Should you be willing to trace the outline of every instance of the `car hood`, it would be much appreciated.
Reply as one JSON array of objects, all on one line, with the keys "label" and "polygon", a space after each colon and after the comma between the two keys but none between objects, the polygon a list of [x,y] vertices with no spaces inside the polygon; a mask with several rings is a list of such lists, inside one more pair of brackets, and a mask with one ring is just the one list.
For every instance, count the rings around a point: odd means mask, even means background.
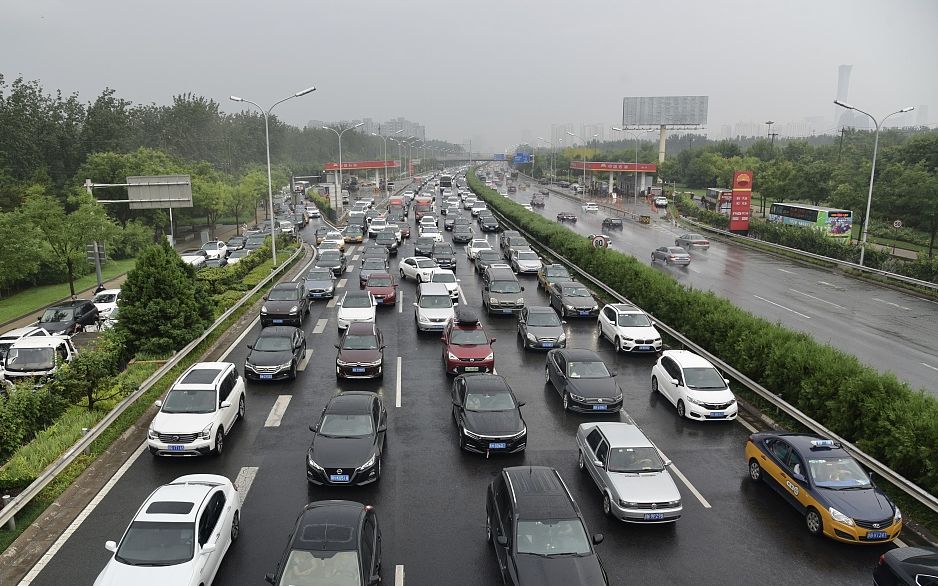
[{"label": "car hood", "polygon": [[568,379],[568,383],[567,387],[569,392],[589,398],[613,398],[619,396],[621,392],[613,377],[606,378],[580,379]]},{"label": "car hood", "polygon": [[894,509],[887,497],[874,487],[866,489],[848,490],[835,490],[819,488],[819,492],[824,495],[826,501],[837,510],[851,518],[872,521],[877,521],[893,517]]},{"label": "car hood", "polygon": [[366,290],[370,291],[373,295],[378,296],[385,297],[389,296],[394,295],[396,289],[392,286],[383,287],[373,286],[366,286]]},{"label": "car hood", "polygon": [[334,281],[330,280],[305,280],[305,287],[308,289],[329,289],[334,287]]},{"label": "car hood", "polygon": [[171,434],[178,433],[182,434],[199,432],[211,423],[213,423],[215,418],[215,412],[209,413],[168,413],[161,410],[153,419],[152,424],[153,429],[159,433],[164,433]]},{"label": "car hood", "polygon": [[268,313],[284,313],[289,311],[292,307],[297,306],[299,302],[298,300],[276,301],[272,301],[268,300],[263,303],[263,307],[266,307]]},{"label": "car hood", "polygon": [[435,319],[446,318],[450,318],[454,317],[454,308],[418,308],[420,315],[429,318]]},{"label": "car hood", "polygon": [[710,390],[704,391],[692,389],[693,388],[684,387],[686,390],[688,395],[694,398],[709,404],[728,403],[736,399],[731,390],[726,389],[722,390]]},{"label": "car hood", "polygon": [[618,330],[623,336],[634,339],[648,339],[661,338],[659,333],[653,326],[629,327],[617,326]]},{"label": "car hood", "polygon": [[447,344],[447,351],[462,359],[471,358],[484,358],[493,352],[491,345],[487,344],[471,345],[463,345]]},{"label": "car hood", "polygon": [[185,563],[168,566],[131,566],[116,561],[112,558],[94,582],[94,586],[124,586],[128,584],[190,584],[195,559]]},{"label": "car hood", "polygon": [[608,473],[610,480],[620,498],[627,501],[638,502],[655,502],[676,501],[680,500],[681,496],[670,474],[666,471],[638,474],[626,473]]},{"label": "car hood", "polygon": [[518,260],[517,263],[520,267],[539,269],[542,267],[542,262],[540,261],[522,260]]},{"label": "car hood", "polygon": [[359,320],[373,319],[375,315],[374,309],[373,307],[367,308],[350,308],[340,307],[336,315],[342,319]]},{"label": "car hood", "polygon": [[75,324],[74,320],[68,320],[70,321],[56,322],[41,322],[37,325],[51,334],[62,334]]},{"label": "car hood", "polygon": [[346,362],[373,362],[379,360],[381,357],[380,351],[376,349],[370,350],[362,350],[340,349],[337,354],[337,359]]},{"label": "car hood", "polygon": [[312,458],[316,463],[325,468],[346,468],[353,469],[365,463],[372,456],[374,449],[374,442],[372,437],[354,438],[333,438],[317,434],[312,443],[310,450],[312,454]]},{"label": "car hood", "polygon": [[559,338],[560,335],[564,334],[564,329],[560,326],[529,326],[527,328],[527,332],[532,334],[538,338]]},{"label": "car hood", "polygon": [[514,559],[520,586],[566,586],[573,584],[603,585],[607,583],[598,559],[594,554],[584,557],[571,557],[545,558],[533,555],[517,554]]},{"label": "car hood", "polygon": [[464,424],[467,430],[484,435],[504,436],[520,432],[524,426],[523,422],[517,410],[509,410],[505,411],[490,411],[484,412],[464,411]]},{"label": "car hood", "polygon": [[320,268],[333,268],[341,266],[341,261],[337,259],[320,259],[316,261],[315,267]]},{"label": "car hood", "polygon": [[246,361],[257,366],[274,366],[292,362],[293,356],[292,352],[288,351],[263,351],[251,350],[247,356]]}]

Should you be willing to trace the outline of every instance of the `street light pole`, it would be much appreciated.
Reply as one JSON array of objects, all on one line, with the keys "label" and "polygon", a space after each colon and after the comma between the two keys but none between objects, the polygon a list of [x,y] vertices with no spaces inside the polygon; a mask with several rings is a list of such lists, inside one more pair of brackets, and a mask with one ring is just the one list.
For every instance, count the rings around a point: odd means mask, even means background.
[{"label": "street light pole", "polygon": [[549,146],[550,156],[550,178],[548,182],[550,185],[553,181],[554,177],[554,153],[553,142],[545,139],[542,137],[535,137],[545,143]]},{"label": "street light pole", "polygon": [[322,126],[323,129],[332,131],[337,135],[338,139],[339,164],[338,167],[338,191],[336,195],[336,204],[337,212],[342,203],[343,180],[342,157],[342,135],[349,130],[355,129],[364,125],[364,121],[344,129],[341,132],[327,126]]},{"label": "street light pole", "polygon": [[[580,188],[585,191],[586,185],[586,169],[587,165],[586,156],[586,151],[584,147],[583,162],[583,184]],[[565,132],[572,137],[580,139],[585,145],[587,141],[581,137],[569,131]],[[598,137],[598,133],[595,133],[592,138]]]},{"label": "street light pole", "polygon": [[[384,159],[383,163],[384,167],[384,180],[385,186],[386,196],[389,196],[388,178],[388,174],[386,165],[387,157],[387,141],[389,137],[384,135],[380,135],[372,132],[372,136],[377,136],[383,139],[384,149]],[[404,131],[403,129],[400,129],[391,134],[394,135]]]},{"label": "street light pole", "polygon": [[250,103],[259,109],[262,113],[264,117],[268,183],[268,204],[270,224],[272,260],[274,268],[277,266],[275,220],[272,199],[272,176],[270,156],[269,125],[269,116],[274,107],[290,99],[308,94],[316,90],[316,87],[310,87],[276,102],[266,110],[256,102],[231,95],[229,99],[236,102]]},{"label": "street light pole", "polygon": [[914,110],[912,106],[903,108],[889,114],[877,122],[875,118],[867,112],[838,100],[834,100],[835,104],[849,110],[854,110],[868,116],[873,122],[875,126],[875,133],[873,157],[872,161],[867,204],[861,234],[861,249],[859,263],[860,266],[864,266],[865,250],[867,239],[872,196],[875,173],[879,134],[882,124],[890,117],[897,114],[904,113]]}]

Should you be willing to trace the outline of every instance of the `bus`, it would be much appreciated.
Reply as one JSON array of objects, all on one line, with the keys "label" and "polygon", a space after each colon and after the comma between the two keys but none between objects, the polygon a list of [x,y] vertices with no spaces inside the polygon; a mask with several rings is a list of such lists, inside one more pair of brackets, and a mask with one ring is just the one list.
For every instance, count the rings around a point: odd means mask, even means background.
[{"label": "bus", "polygon": [[441,174],[439,181],[439,187],[444,188],[451,188],[453,184],[453,176],[446,174]]},{"label": "bus", "polygon": [[852,234],[852,211],[794,203],[773,203],[767,216],[768,221],[792,225],[814,228],[829,237],[849,239]]}]

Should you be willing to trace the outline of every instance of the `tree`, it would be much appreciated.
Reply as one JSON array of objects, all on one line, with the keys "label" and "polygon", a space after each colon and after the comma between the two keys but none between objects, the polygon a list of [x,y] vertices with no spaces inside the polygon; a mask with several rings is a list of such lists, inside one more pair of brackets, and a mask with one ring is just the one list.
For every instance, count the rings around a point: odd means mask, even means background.
[{"label": "tree", "polygon": [[929,236],[928,257],[933,257],[936,234],[938,234],[938,175],[929,172],[926,162],[922,161],[912,165],[894,164],[886,168],[880,176],[880,189],[874,193],[874,202],[878,202],[877,209],[889,208],[894,214],[902,217],[907,225],[923,229]]},{"label": "tree", "polygon": [[33,195],[28,197],[22,208],[25,219],[36,228],[50,248],[56,259],[66,271],[71,294],[75,295],[74,281],[77,263],[86,262],[86,246],[94,241],[104,242],[116,233],[116,228],[107,217],[103,208],[95,204],[86,196],[79,196],[79,202],[75,210],[67,213],[64,207],[53,197],[46,195]]},{"label": "tree", "polygon": [[126,280],[122,286],[120,319],[117,328],[126,335],[128,349],[131,355],[140,352],[153,355],[166,355],[181,348],[201,333],[207,324],[206,315],[212,314],[208,296],[198,295],[194,269],[184,263],[167,242],[163,241],[144,250],[138,258],[135,269],[129,272]]},{"label": "tree", "polygon": [[267,184],[266,173],[258,169],[253,169],[243,175],[232,193],[228,203],[229,209],[234,215],[240,235],[241,220],[242,216],[246,217],[248,212],[253,209],[255,212],[255,224],[257,221],[256,213],[257,207],[257,203],[262,193],[266,193]]},{"label": "tree", "polygon": [[34,228],[25,220],[20,209],[5,213],[0,213],[0,242],[3,242],[3,252],[0,256],[0,291],[9,291],[17,284],[32,276],[39,267],[40,256],[36,252],[40,245],[40,239]]}]

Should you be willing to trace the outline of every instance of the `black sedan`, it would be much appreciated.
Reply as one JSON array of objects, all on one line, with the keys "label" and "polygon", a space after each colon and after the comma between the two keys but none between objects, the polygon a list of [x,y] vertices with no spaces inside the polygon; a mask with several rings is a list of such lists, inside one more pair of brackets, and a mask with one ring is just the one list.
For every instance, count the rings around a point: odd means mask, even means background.
[{"label": "black sedan", "polygon": [[262,329],[255,341],[247,346],[250,351],[245,359],[244,370],[244,376],[250,380],[269,380],[296,379],[298,366],[305,354],[307,345],[302,329],[290,326],[272,326]]},{"label": "black sedan", "polygon": [[453,243],[467,243],[473,239],[473,231],[469,225],[456,225],[453,230]]},{"label": "black sedan", "polygon": [[622,408],[623,394],[614,377],[602,360],[595,352],[583,349],[556,349],[548,352],[545,370],[545,384],[552,385],[561,396],[565,410],[589,413],[610,413],[617,412]]},{"label": "black sedan", "polygon": [[275,573],[267,574],[265,578],[268,583],[276,585],[328,584],[372,585],[381,583],[381,534],[374,508],[355,502],[342,500],[315,501],[306,505],[297,520]]},{"label": "black sedan", "polygon": [[887,551],[879,557],[879,561],[873,572],[874,586],[938,586],[938,550],[932,548],[910,547],[902,547]]},{"label": "black sedan", "polygon": [[417,237],[414,247],[415,251],[414,255],[430,258],[434,244],[436,243],[435,238],[431,237]]},{"label": "black sedan", "polygon": [[435,243],[431,251],[431,258],[436,261],[439,267],[455,270],[456,265],[456,258],[455,251],[452,245],[447,243]]},{"label": "black sedan", "polygon": [[379,480],[387,425],[387,415],[383,401],[376,393],[363,391],[346,391],[333,397],[323,410],[319,422],[309,427],[314,436],[307,455],[307,480],[316,485],[365,485]]},{"label": "black sedan", "polygon": [[496,232],[500,229],[500,225],[497,220],[494,216],[485,216],[479,221],[480,227],[482,232]]},{"label": "black sedan", "polygon": [[558,222],[568,222],[577,223],[577,217],[574,213],[570,212],[561,212],[557,214],[556,218]]},{"label": "black sedan", "polygon": [[460,375],[455,378],[452,388],[453,417],[457,427],[459,445],[461,449],[488,455],[495,453],[515,453],[523,451],[526,446],[526,426],[520,410],[524,403],[518,401],[504,378],[493,374],[474,373]]},{"label": "black sedan", "polygon": [[548,285],[547,290],[551,306],[563,317],[597,317],[599,310],[599,305],[587,288],[582,283],[571,282],[558,282]]},{"label": "black sedan", "polygon": [[443,226],[445,231],[452,231],[455,225],[457,217],[451,214],[450,214],[445,218]]},{"label": "black sedan", "polygon": [[552,308],[540,306],[527,306],[518,314],[518,335],[521,339],[525,349],[543,349],[564,348],[566,344],[566,337],[564,327],[565,322],[560,319]]},{"label": "black sedan", "polygon": [[396,235],[393,231],[385,230],[378,233],[375,240],[376,245],[385,247],[388,251],[389,255],[393,256],[397,256],[399,245]]},{"label": "black sedan", "polygon": [[319,256],[314,266],[317,268],[326,268],[331,269],[336,277],[340,277],[347,269],[347,259],[341,251],[337,250],[325,250],[319,252]]},{"label": "black sedan", "polygon": [[475,254],[475,269],[477,273],[484,274],[485,270],[492,264],[498,263],[503,264],[505,263],[504,259],[498,251],[487,249],[485,250],[481,250]]}]

